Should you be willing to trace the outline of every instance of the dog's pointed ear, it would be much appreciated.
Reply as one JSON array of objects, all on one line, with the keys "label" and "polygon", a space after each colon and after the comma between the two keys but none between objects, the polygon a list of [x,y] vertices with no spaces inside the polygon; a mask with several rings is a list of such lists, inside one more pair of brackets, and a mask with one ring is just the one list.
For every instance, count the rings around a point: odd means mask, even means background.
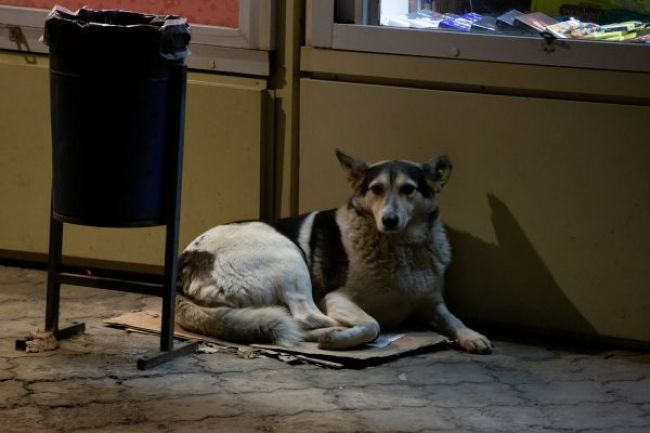
[{"label": "dog's pointed ear", "polygon": [[336,149],[336,155],[341,165],[347,173],[348,179],[351,185],[355,188],[360,184],[364,177],[365,172],[368,167],[367,163],[361,160],[352,157],[346,154],[342,151],[340,149]]},{"label": "dog's pointed ear", "polygon": [[453,167],[448,155],[442,155],[422,165],[424,171],[427,179],[427,182],[436,193],[440,192],[443,188],[451,175]]}]

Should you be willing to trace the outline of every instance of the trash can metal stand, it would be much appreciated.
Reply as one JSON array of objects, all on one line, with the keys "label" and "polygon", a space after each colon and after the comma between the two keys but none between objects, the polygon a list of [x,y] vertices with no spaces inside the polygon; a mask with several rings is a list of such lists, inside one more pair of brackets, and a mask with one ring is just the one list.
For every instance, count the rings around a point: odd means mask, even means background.
[{"label": "trash can metal stand", "polygon": [[[59,328],[60,285],[67,284],[160,296],[162,300],[160,354],[137,360],[138,369],[147,369],[181,355],[194,352],[199,344],[195,341],[187,342],[174,349],[174,319],[179,232],[186,84],[187,73],[183,60],[187,53],[189,31],[184,19],[171,16],[156,16],[117,11],[94,11],[82,9],[74,13],[55,7],[46,21],[45,39],[50,46],[51,58],[50,64],[53,155],[53,175],[45,329],[53,332],[57,339],[64,339],[85,331],[83,323],[64,328]],[[166,226],[164,274],[155,282],[102,277],[62,271],[63,223],[102,227],[133,227]],[[119,60],[124,63],[112,65]]]}]

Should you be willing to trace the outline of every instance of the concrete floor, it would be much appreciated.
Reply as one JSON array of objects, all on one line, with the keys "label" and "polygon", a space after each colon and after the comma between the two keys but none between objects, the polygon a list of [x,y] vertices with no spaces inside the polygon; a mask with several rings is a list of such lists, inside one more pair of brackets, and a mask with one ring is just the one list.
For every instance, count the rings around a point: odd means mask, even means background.
[{"label": "concrete floor", "polygon": [[450,350],[407,357],[372,368],[360,370],[331,370],[308,365],[291,366],[270,358],[245,359],[229,353],[196,354],[144,373],[134,367],[137,356],[157,350],[158,337],[103,327],[101,320],[128,311],[159,308],[159,300],[138,295],[74,287],[63,287],[62,321],[84,320],[88,329],[85,335],[63,343],[59,351],[29,354],[14,351],[14,339],[43,324],[46,274],[37,271],[0,267],[0,431],[5,432],[278,432],[569,432],[650,433],[650,355],[619,351],[597,352],[574,350],[534,342],[516,343],[497,339],[493,356],[474,356]]}]

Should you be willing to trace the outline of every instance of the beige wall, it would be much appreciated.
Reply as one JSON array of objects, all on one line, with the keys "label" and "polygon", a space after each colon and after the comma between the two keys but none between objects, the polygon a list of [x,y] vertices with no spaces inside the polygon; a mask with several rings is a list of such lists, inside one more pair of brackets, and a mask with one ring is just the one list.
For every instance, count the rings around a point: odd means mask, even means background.
[{"label": "beige wall", "polygon": [[[260,214],[262,184],[269,183],[261,177],[262,154],[266,144],[265,131],[270,97],[264,80],[191,73],[188,82],[184,169],[181,223],[181,247],[210,226],[231,220],[257,218]],[[0,195],[2,202],[0,213],[0,249],[42,253],[47,252],[51,161],[49,110],[49,87],[47,59],[43,57],[25,57],[15,54],[0,54]],[[64,254],[77,257],[155,265],[162,264],[164,244],[164,227],[148,229],[99,229],[65,224]]]},{"label": "beige wall", "polygon": [[454,175],[441,195],[442,217],[448,225],[456,260],[449,273],[448,296],[451,305],[465,318],[560,331],[650,341],[650,298],[648,294],[650,253],[650,173],[647,168],[650,152],[645,137],[650,136],[650,107],[523,96],[509,96],[308,79],[301,80],[300,211],[337,206],[347,198],[347,185],[334,156],[335,146],[368,160],[391,159],[427,160],[441,153],[449,153],[455,165]]}]

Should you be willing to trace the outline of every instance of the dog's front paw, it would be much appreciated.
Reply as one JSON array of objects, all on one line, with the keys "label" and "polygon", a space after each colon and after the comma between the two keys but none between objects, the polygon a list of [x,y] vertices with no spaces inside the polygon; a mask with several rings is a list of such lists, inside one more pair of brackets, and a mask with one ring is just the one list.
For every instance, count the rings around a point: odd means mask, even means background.
[{"label": "dog's front paw", "polygon": [[486,354],[491,353],[493,349],[490,341],[488,338],[481,334],[468,328],[464,328],[457,332],[456,337],[457,344],[466,351],[471,353]]}]

